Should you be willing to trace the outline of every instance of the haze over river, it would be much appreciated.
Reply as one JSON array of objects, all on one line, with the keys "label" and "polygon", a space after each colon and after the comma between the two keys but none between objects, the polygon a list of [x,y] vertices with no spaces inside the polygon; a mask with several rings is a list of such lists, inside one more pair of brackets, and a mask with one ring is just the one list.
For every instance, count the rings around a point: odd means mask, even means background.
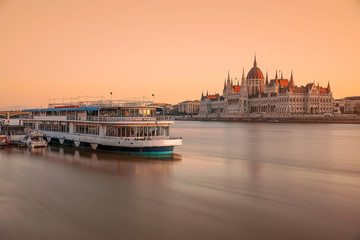
[{"label": "haze over river", "polygon": [[241,123],[203,122],[176,122],[171,129],[171,135],[183,137],[184,145],[176,148],[173,157],[161,158],[151,158],[108,152],[95,152],[89,149],[79,150],[52,145],[45,149],[18,149],[14,146],[0,149],[0,239],[47,239],[127,239],[257,239],[360,239],[360,125],[324,124]]}]

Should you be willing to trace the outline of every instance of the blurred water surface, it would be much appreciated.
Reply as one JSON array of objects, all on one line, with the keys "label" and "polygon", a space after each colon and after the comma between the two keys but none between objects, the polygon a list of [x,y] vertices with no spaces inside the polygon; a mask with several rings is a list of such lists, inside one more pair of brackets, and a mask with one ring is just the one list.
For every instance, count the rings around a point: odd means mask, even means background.
[{"label": "blurred water surface", "polygon": [[46,149],[20,149],[7,147],[0,150],[0,239],[180,239],[360,239],[360,125],[324,124],[294,124],[195,122],[177,122],[171,129],[173,136],[183,136],[184,145],[176,148],[173,156],[152,158],[114,153],[50,146]]}]

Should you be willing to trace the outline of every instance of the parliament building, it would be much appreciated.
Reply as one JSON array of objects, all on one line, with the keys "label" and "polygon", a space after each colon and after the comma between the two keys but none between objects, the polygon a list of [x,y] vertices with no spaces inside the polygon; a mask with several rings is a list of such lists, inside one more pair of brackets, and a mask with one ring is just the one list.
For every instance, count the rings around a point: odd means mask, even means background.
[{"label": "parliament building", "polygon": [[224,82],[223,95],[217,94],[202,94],[200,103],[199,116],[204,117],[209,117],[213,116],[222,117],[238,117],[257,116],[282,117],[300,115],[332,115],[334,102],[329,82],[327,87],[324,88],[314,83],[309,83],[304,86],[297,86],[294,82],[293,74],[291,73],[290,79],[284,79],[282,72],[279,77],[277,70],[274,79],[269,79],[267,72],[265,79],[261,70],[257,65],[256,57],[255,57],[253,66],[250,70],[245,79],[244,70],[242,75],[241,82],[235,78],[234,82],[229,73]]}]

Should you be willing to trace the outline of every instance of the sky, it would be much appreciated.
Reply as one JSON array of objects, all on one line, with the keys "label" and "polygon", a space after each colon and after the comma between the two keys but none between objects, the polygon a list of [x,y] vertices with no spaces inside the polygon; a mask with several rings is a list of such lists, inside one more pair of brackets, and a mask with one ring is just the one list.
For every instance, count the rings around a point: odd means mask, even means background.
[{"label": "sky", "polygon": [[201,93],[222,93],[224,80],[229,69],[232,78],[240,78],[244,67],[246,75],[251,67],[256,53],[258,66],[264,74],[268,71],[270,79],[274,77],[276,69],[281,70],[287,79],[293,70],[295,84],[299,86],[314,82],[326,87],[329,80],[335,98],[360,95],[360,0],[301,0],[297,1],[279,0],[181,0],[177,1],[167,0],[113,0],[0,0],[0,80],[1,86],[0,109],[19,109],[31,107],[46,107],[49,99],[83,96],[102,96],[115,99],[121,99],[144,96],[150,99],[155,93],[155,102],[177,103],[181,101],[200,99]]}]

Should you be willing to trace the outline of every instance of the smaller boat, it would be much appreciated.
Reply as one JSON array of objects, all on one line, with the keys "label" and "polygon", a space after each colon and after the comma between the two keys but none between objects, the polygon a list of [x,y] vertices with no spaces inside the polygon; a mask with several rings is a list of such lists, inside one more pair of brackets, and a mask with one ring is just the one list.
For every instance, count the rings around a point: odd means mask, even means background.
[{"label": "smaller boat", "polygon": [[37,131],[33,131],[28,134],[26,134],[24,139],[20,141],[28,147],[32,148],[43,147],[47,147],[48,143],[43,139],[43,135],[42,133]]},{"label": "smaller boat", "polygon": [[1,135],[0,133],[0,146],[3,146],[8,145],[8,141],[7,140],[6,135]]},{"label": "smaller boat", "polygon": [[6,136],[3,132],[3,128],[1,122],[0,123],[0,146],[8,145],[7,137]]},{"label": "smaller boat", "polygon": [[6,138],[6,142],[8,142],[8,144],[15,145],[21,145],[21,142],[24,138],[26,134],[26,130],[27,131],[23,125],[18,125],[20,124],[14,125],[12,124],[14,123],[8,124],[3,124],[6,123],[5,121],[0,123],[0,128],[1,134],[5,136]]}]

